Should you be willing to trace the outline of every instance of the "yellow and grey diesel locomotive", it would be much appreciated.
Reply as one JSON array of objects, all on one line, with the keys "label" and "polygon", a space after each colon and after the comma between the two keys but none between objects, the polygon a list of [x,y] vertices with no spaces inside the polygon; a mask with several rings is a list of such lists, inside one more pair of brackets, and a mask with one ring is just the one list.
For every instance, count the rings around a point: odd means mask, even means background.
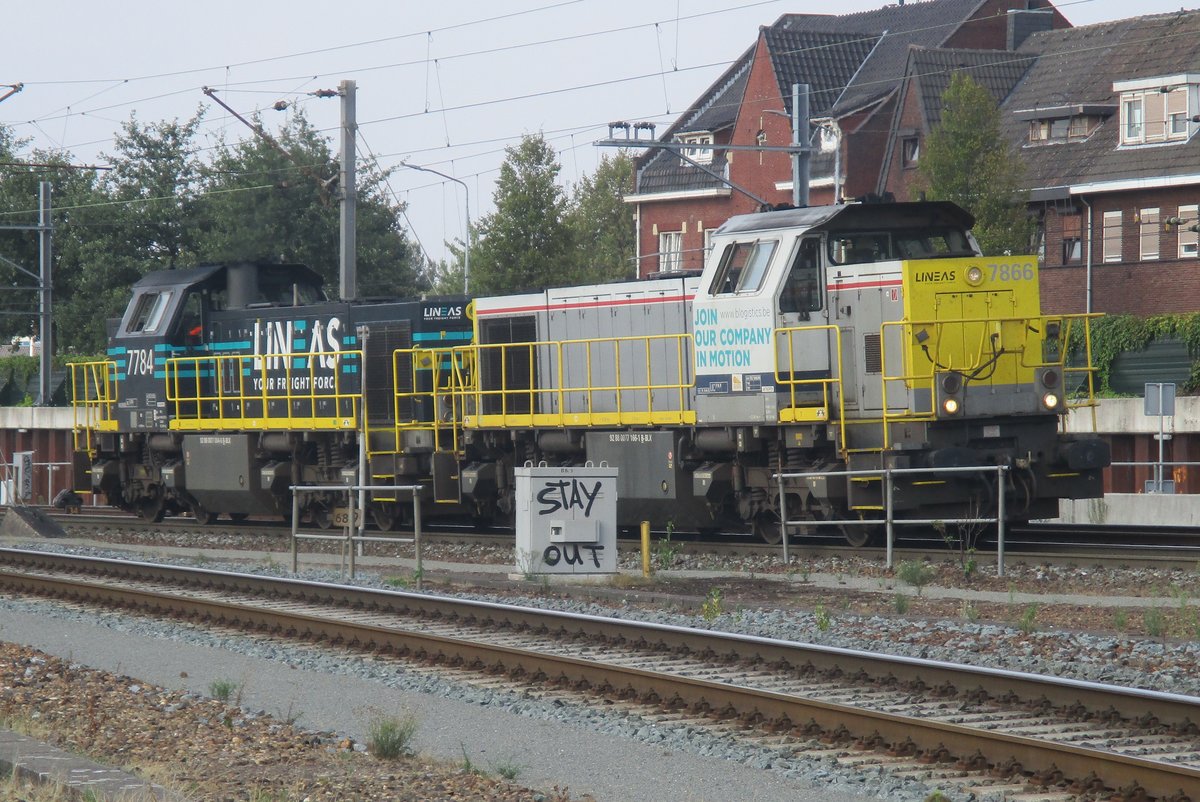
[{"label": "yellow and grey diesel locomotive", "polygon": [[[231,354],[223,335],[180,357],[167,350],[154,391],[154,431],[137,428],[127,410],[128,360],[83,367],[85,415],[94,487],[124,506],[157,514],[162,507],[240,514],[265,511],[268,485],[275,510],[284,511],[287,487],[361,475],[374,485],[419,484],[433,511],[497,522],[509,521],[516,506],[513,470],[527,464],[617,466],[620,524],[654,521],[697,530],[754,531],[771,542],[781,536],[781,515],[793,534],[807,534],[818,521],[882,521],[887,497],[882,470],[920,468],[929,472],[892,474],[891,510],[897,520],[993,516],[1000,505],[995,466],[1004,466],[1003,511],[1010,522],[1056,516],[1058,499],[1099,497],[1110,451],[1103,439],[1061,433],[1069,406],[1090,403],[1091,369],[1068,361],[1069,352],[1085,353],[1089,317],[1041,314],[1036,256],[981,257],[970,231],[972,217],[954,204],[922,202],[811,207],[733,217],[715,232],[704,272],[505,296],[392,305],[386,310],[350,303],[343,312],[359,340],[343,341],[338,371],[357,363],[365,373],[359,384],[335,382],[331,395],[317,389],[313,365],[329,355],[295,334],[304,299],[286,310],[293,323],[273,339],[279,359],[264,358],[259,344]],[[261,504],[239,503],[234,487],[220,494],[192,487],[193,477],[153,469],[155,453],[191,472],[189,452],[227,438],[237,443],[238,464],[253,472]],[[375,523],[388,528],[404,520],[408,499],[379,490],[370,497]],[[872,526],[844,526],[844,535],[856,546],[872,538]],[[268,326],[259,309],[242,307],[243,330]],[[377,337],[400,313],[414,335]],[[307,504],[318,523],[331,497]],[[240,381],[222,378],[233,358]],[[129,440],[141,437],[148,447],[128,451]],[[458,307],[463,323],[439,311]],[[122,325],[135,315],[136,295]]]}]

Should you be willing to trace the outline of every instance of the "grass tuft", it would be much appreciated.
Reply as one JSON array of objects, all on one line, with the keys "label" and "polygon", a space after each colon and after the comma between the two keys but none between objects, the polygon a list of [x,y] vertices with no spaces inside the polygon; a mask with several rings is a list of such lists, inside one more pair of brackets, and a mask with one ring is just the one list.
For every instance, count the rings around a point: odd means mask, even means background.
[{"label": "grass tuft", "polygon": [[370,754],[378,758],[390,760],[411,754],[410,744],[417,730],[417,719],[411,715],[398,717],[380,715],[371,719],[368,725],[367,747]]}]

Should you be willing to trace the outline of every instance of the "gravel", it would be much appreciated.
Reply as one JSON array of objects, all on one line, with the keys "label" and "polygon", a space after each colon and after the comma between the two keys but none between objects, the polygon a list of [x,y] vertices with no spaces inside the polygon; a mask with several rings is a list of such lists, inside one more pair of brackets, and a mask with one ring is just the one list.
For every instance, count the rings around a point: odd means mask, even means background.
[{"label": "gravel", "polygon": [[[115,633],[225,651],[288,669],[354,680],[465,706],[519,716],[521,720],[566,725],[573,733],[591,733],[609,742],[637,742],[673,756],[728,761],[732,766],[754,769],[748,777],[762,776],[760,790],[740,784],[738,799],[773,799],[777,782],[794,784],[790,794],[807,785],[819,789],[817,799],[832,799],[840,793],[902,801],[923,800],[933,789],[919,782],[872,771],[851,771],[828,760],[799,759],[687,727],[665,728],[645,720],[451,682],[425,672],[317,647],[212,631],[189,625],[106,611],[85,611],[54,602],[0,598],[0,610],[89,626],[99,625]],[[1167,643],[1110,632],[1064,631],[1025,631],[1019,626],[946,617],[930,620],[892,615],[859,615],[840,609],[821,611],[745,606],[704,617],[663,610],[663,605],[613,604],[560,596],[528,596],[522,602],[544,608],[686,626],[695,626],[793,640],[1063,676],[1200,696],[1200,645],[1192,640]],[[688,786],[626,776],[606,785],[595,773],[538,765],[530,773],[541,783],[619,791],[609,798],[657,800],[711,798],[706,796],[667,796]],[[1078,580],[1091,589],[1099,585],[1095,569],[1053,570],[1058,587],[1066,589]],[[1148,578],[1143,568],[1133,583],[1184,586],[1192,577],[1161,573]],[[50,546],[50,550],[128,558],[127,554]],[[305,580],[339,582],[336,572],[308,571]],[[454,594],[493,601],[513,602],[512,594]],[[246,572],[246,565],[221,565],[206,560],[203,567]],[[329,737],[361,741],[361,732],[345,732]],[[637,748],[628,755],[611,759],[637,765]],[[256,573],[286,575],[276,567],[249,569]],[[1039,585],[1049,580],[1045,567],[1030,571],[1043,574]],[[358,583],[383,587],[378,579]],[[192,563],[155,557],[156,562]],[[490,747],[493,755],[503,751],[499,744]]]}]

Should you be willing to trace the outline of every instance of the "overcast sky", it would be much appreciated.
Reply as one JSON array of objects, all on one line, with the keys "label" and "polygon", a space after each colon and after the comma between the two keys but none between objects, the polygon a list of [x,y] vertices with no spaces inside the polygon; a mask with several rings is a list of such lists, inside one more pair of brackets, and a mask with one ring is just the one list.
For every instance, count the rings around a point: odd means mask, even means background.
[{"label": "overcast sky", "polygon": [[[268,127],[286,119],[271,106],[282,99],[303,107],[311,122],[337,142],[338,100],[313,98],[308,92],[336,87],[341,78],[358,82],[359,158],[374,155],[385,168],[406,160],[457,177],[468,186],[472,219],[488,211],[504,148],[528,133],[541,131],[559,152],[567,186],[592,170],[603,152],[591,143],[606,137],[610,120],[647,120],[666,126],[754,41],[758,28],[789,12],[852,12],[880,7],[878,0],[733,2],[718,0],[466,0],[455,2],[348,0],[334,3],[209,0],[204,2],[42,0],[7,7],[0,84],[24,82],[24,90],[0,104],[0,120],[41,148],[66,148],[81,163],[103,164],[119,125],[134,113],[141,122],[188,117],[203,108],[205,143],[244,137],[250,132],[201,93],[201,86],[212,86],[240,113],[261,110]],[[445,256],[444,241],[465,236],[463,187],[427,173],[398,169],[389,182],[398,199],[407,202],[409,228],[434,260]],[[1058,7],[1076,25],[1179,9],[1172,0],[1059,2]]]}]

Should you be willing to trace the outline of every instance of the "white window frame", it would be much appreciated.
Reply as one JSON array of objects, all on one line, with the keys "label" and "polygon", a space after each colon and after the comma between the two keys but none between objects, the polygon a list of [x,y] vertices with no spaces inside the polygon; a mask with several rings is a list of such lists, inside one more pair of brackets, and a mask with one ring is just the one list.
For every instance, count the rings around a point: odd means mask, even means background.
[{"label": "white window frame", "polygon": [[1139,252],[1141,261],[1157,261],[1160,257],[1160,208],[1142,208],[1139,213]]},{"label": "white window frame", "polygon": [[683,230],[678,231],[659,232],[659,272],[678,272],[682,270],[683,247]]},{"label": "white window frame", "polygon": [[[1121,145],[1142,144],[1145,140],[1145,122],[1144,93],[1137,92],[1123,94],[1121,98],[1120,109],[1120,141]],[[1131,112],[1136,109],[1137,122],[1133,121]]]},{"label": "white window frame", "polygon": [[[680,152],[686,157],[700,164],[709,164],[713,162],[714,148],[710,147],[686,147]],[[710,133],[700,133],[696,134],[685,134],[680,137],[680,141],[686,145],[706,145],[710,146],[714,144],[714,136]]]},{"label": "white window frame", "polygon": [[1198,242],[1200,242],[1200,235],[1195,231],[1189,230],[1191,226],[1196,225],[1198,216],[1200,212],[1200,205],[1194,204],[1179,206],[1177,216],[1183,220],[1182,224],[1178,228],[1178,258],[1182,259],[1189,258],[1198,258]]},{"label": "white window frame", "polygon": [[1122,92],[1120,96],[1120,123],[1119,136],[1121,145],[1135,145],[1186,141],[1194,130],[1191,120],[1196,93],[1194,84],[1185,83],[1181,85],[1166,84],[1162,87],[1148,88],[1143,84],[1137,88]]},{"label": "white window frame", "polygon": [[1123,239],[1122,222],[1123,214],[1121,210],[1115,211],[1105,211],[1102,216],[1102,258],[1105,263],[1122,262],[1122,251]]}]

